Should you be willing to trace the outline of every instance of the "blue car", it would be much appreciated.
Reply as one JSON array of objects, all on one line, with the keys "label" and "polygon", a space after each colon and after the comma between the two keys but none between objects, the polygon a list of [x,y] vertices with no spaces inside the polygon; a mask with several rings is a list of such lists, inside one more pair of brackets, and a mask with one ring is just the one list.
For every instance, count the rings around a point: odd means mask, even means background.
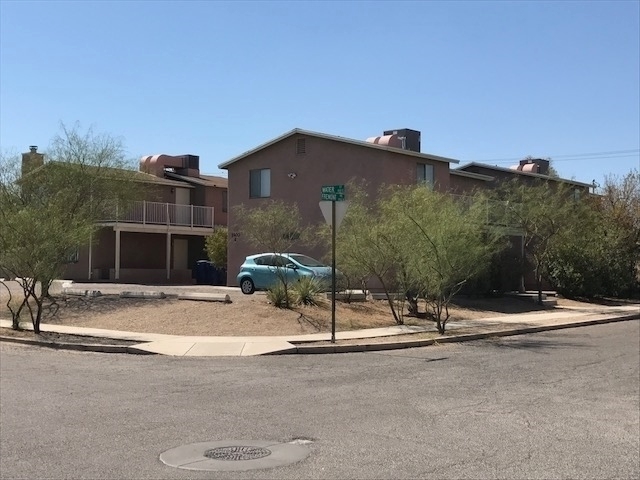
[{"label": "blue car", "polygon": [[249,295],[258,290],[265,290],[276,284],[279,280],[279,275],[284,275],[288,285],[303,277],[313,277],[330,287],[331,283],[331,267],[305,255],[294,253],[281,254],[269,253],[261,253],[247,256],[237,276],[237,281],[240,286],[242,293]]}]

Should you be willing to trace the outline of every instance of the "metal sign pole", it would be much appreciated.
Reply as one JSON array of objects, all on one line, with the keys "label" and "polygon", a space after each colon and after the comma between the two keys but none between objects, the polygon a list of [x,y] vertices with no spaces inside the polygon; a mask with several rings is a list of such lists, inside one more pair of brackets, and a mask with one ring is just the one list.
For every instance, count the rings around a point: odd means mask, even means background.
[{"label": "metal sign pole", "polygon": [[331,223],[332,233],[332,316],[331,320],[332,324],[331,337],[331,343],[335,343],[335,337],[336,321],[335,316],[336,304],[335,300],[336,286],[336,201],[332,201]]},{"label": "metal sign pole", "polygon": [[[335,317],[336,307],[336,231],[339,224],[344,217],[348,203],[345,198],[345,185],[328,185],[321,188],[321,200],[319,205],[326,222],[331,225],[332,235],[332,249],[331,300],[332,305],[331,322],[331,343],[335,343],[335,337],[336,321]],[[336,208],[336,202],[340,202],[340,207]]]}]

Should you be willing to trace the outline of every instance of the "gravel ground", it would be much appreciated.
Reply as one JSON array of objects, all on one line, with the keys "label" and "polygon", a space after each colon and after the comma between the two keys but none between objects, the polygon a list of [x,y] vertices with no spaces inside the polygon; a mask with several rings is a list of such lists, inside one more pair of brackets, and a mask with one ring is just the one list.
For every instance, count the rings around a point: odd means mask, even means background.
[{"label": "gravel ground", "polygon": [[[62,294],[58,284],[51,289],[57,304],[47,307],[42,323],[106,329],[124,331],[178,335],[242,336],[256,335],[293,335],[331,331],[331,303],[326,298],[316,307],[299,307],[289,310],[276,308],[269,303],[265,294],[243,295],[236,288],[201,286],[151,286],[112,284],[74,284],[73,289],[99,290],[104,294],[97,297],[81,297]],[[503,297],[499,298],[459,298],[450,310],[452,320],[474,319],[545,310],[532,301]],[[336,308],[336,322],[338,331],[391,326],[395,324],[386,300],[348,303],[338,302]],[[185,291],[229,294],[232,303],[179,300],[174,296]],[[163,299],[142,299],[120,298],[118,294],[122,290],[135,291],[162,291],[173,296]],[[9,313],[5,306],[8,297],[5,289],[0,289],[0,318],[10,319]],[[405,316],[405,323],[412,325],[429,325],[436,331],[432,321]],[[562,299],[559,304],[569,306],[580,306],[585,304]],[[12,285],[14,300],[19,293],[15,282],[7,282]]]}]

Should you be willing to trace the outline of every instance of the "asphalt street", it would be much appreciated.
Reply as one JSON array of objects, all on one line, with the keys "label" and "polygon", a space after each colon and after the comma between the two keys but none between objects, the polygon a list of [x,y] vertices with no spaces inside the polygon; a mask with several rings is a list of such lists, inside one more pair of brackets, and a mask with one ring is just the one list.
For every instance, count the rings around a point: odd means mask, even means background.
[{"label": "asphalt street", "polygon": [[[640,320],[596,326],[398,351],[309,356],[182,358],[70,352],[4,343],[0,345],[0,478],[58,479],[273,478],[281,479],[536,478],[640,478]],[[188,443],[230,440],[264,440],[286,442],[299,438],[311,440],[309,457],[299,463],[273,469],[242,472],[196,472],[165,466],[158,458],[162,452]]]}]

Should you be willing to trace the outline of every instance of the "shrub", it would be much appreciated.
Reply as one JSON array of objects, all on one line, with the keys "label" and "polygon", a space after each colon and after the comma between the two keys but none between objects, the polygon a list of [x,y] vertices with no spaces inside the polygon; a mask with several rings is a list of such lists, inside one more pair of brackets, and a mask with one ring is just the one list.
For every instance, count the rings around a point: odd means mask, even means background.
[{"label": "shrub", "polygon": [[322,292],[326,290],[326,285],[323,284],[314,277],[306,276],[301,278],[292,287],[294,302],[299,305],[305,305],[318,306],[318,295]]},{"label": "shrub", "polygon": [[286,288],[284,284],[278,281],[278,282],[268,289],[266,293],[267,298],[275,307],[280,308],[289,308],[292,303],[294,303],[293,294],[291,288]]},{"label": "shrub", "polygon": [[226,267],[227,261],[227,254],[228,232],[227,228],[223,227],[218,227],[212,234],[206,237],[205,242],[205,250],[209,258],[217,267]]}]

